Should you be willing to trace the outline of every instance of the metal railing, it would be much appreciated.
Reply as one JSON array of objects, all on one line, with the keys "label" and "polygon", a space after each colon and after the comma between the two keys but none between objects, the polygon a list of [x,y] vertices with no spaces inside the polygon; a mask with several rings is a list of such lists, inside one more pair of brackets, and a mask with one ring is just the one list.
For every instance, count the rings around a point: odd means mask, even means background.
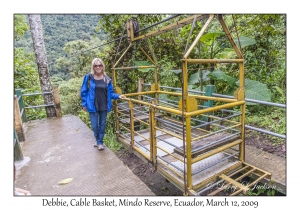
[{"label": "metal railing", "polygon": [[[253,127],[254,126],[245,125],[245,128],[251,130],[257,131],[263,133],[274,136],[284,139],[286,139],[286,135],[284,135],[273,132],[259,128]],[[246,98],[245,97],[245,101],[248,102],[261,104],[271,106],[282,108],[286,108],[286,104],[281,104],[270,102],[257,100]],[[212,96],[218,97],[225,98],[233,99],[234,97],[232,96],[220,94],[214,93],[212,93]],[[165,86],[159,86],[162,88],[173,90],[183,91],[182,90],[181,88],[177,88]],[[206,93],[202,91],[188,90],[188,92],[199,94],[204,94]],[[145,86],[151,86],[151,84],[142,84]]]},{"label": "metal railing", "polygon": [[[60,102],[58,90],[58,86],[53,86],[53,91],[49,92],[35,93],[22,94],[22,93],[21,89],[17,89],[15,90],[14,101],[14,127],[16,131],[19,141],[25,141],[25,136],[23,128],[23,123],[27,122],[26,109],[37,108],[48,107],[52,107],[55,109],[55,113],[51,113],[49,116],[47,112],[47,117],[61,117],[62,115],[60,106]],[[42,95],[46,95],[49,94],[53,94],[53,99],[54,103],[49,104],[45,104],[33,106],[25,106],[24,102],[23,97],[28,97]]]},{"label": "metal railing", "polygon": [[18,101],[22,122],[27,122],[27,118],[25,109],[37,108],[50,107],[55,107],[55,103],[47,104],[45,104],[33,106],[27,105],[29,106],[25,106],[24,99],[23,97],[37,96],[40,95],[47,95],[52,94],[53,96],[53,91],[49,92],[34,93],[22,94],[22,93],[21,89],[16,89],[15,92],[17,96],[18,100]]}]

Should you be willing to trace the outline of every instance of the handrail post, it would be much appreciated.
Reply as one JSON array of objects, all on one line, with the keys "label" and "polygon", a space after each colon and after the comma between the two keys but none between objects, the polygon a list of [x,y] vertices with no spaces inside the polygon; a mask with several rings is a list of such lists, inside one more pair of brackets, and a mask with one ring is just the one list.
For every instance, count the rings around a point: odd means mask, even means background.
[{"label": "handrail post", "polygon": [[[144,80],[143,78],[139,78],[138,83],[138,92],[143,92],[143,88]],[[143,97],[140,95],[138,95],[138,100],[143,100]]]},{"label": "handrail post", "polygon": [[22,120],[22,122],[27,122],[27,119],[25,109],[23,98],[22,94],[21,89],[16,89],[15,92],[18,98],[20,98],[20,100],[18,100],[18,105],[19,103],[20,112],[23,108],[23,112],[21,116]]},{"label": "handrail post", "polygon": [[24,158],[21,148],[17,134],[15,128],[14,130],[14,161],[19,161],[24,159]]},{"label": "handrail post", "polygon": [[[212,96],[212,92],[213,94],[215,90],[215,86],[213,85],[206,85],[205,90],[205,96]],[[213,107],[213,101],[211,100],[206,101],[208,102],[204,102],[204,106],[211,107]],[[203,116],[202,119],[203,121],[210,122],[210,118],[208,118],[205,116]],[[210,129],[210,125],[208,125],[204,128],[209,131]],[[207,113],[208,115],[211,113]]]},{"label": "handrail post", "polygon": [[60,104],[60,100],[59,95],[58,86],[53,86],[53,93],[54,101],[55,105],[56,117],[62,117],[61,107]]},{"label": "handrail post", "polygon": [[133,152],[134,144],[134,112],[133,108],[134,106],[132,101],[130,99],[129,103],[130,115],[130,125],[131,135],[131,139],[130,148],[131,152]]},{"label": "handrail post", "polygon": [[14,95],[14,126],[17,133],[17,135],[19,139],[19,141],[25,141],[25,137],[23,127],[22,118],[21,120],[20,110],[18,102],[18,98],[17,95]]}]

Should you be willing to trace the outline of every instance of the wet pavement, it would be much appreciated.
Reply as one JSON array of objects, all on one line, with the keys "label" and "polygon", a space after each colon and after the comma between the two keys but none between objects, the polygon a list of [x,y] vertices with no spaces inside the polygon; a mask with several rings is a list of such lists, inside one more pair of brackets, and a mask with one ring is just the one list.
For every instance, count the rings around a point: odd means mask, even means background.
[{"label": "wet pavement", "polygon": [[[76,116],[65,116],[61,118],[57,118],[37,120],[28,122],[25,127],[26,133],[26,141],[21,143],[22,151],[25,157],[23,161],[16,162],[17,172],[17,179],[15,185],[17,187],[29,190],[32,195],[54,196],[63,195],[90,196],[88,195],[136,196],[145,195],[150,196],[155,195],[115,154],[106,147],[104,150],[100,151],[93,146],[94,142],[93,132]],[[73,181],[63,185],[58,182],[69,178]]]}]

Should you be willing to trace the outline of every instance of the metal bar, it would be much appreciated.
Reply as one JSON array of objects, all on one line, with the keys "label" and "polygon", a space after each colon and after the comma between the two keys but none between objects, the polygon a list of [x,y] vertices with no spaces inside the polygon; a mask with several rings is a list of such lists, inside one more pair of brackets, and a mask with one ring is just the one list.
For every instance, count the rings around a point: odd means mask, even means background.
[{"label": "metal bar", "polygon": [[144,50],[143,48],[139,46],[139,48],[148,59],[149,61],[150,59],[150,62],[154,64],[156,66],[157,65],[152,59]]},{"label": "metal bar", "polygon": [[155,147],[161,150],[171,156],[180,161],[183,161],[171,153],[157,145],[155,145]]},{"label": "metal bar", "polygon": [[219,22],[221,23],[222,27],[225,32],[227,36],[229,41],[234,49],[238,57],[238,58],[243,59],[243,55],[241,53],[239,49],[236,45],[231,35],[229,30],[226,25],[223,19],[222,15],[218,15]]},{"label": "metal bar", "polygon": [[171,126],[161,125],[161,129],[165,129],[165,130],[173,132],[178,134],[179,135],[183,135],[182,130],[179,130],[179,128],[175,128],[171,129],[169,128],[173,126]]},{"label": "metal bar", "polygon": [[158,127],[155,127],[156,129],[166,133],[181,140],[182,140],[182,137],[167,131]]},{"label": "metal bar", "polygon": [[[228,102],[235,102],[238,100],[234,99],[228,99],[222,98],[212,97],[204,96],[194,95],[190,95],[188,96],[192,96],[198,99],[211,100],[217,101]],[[156,91],[160,94],[164,94],[173,95],[180,96],[183,94],[174,92],[160,91]]]},{"label": "metal bar", "polygon": [[130,48],[132,46],[132,42],[131,41],[129,45],[124,52],[118,60],[114,65],[112,69],[114,69],[116,66],[127,52]]},{"label": "metal bar", "polygon": [[[205,138],[206,137],[212,136],[212,135],[223,132],[224,131],[229,130],[236,127],[240,126],[242,124],[236,125],[235,125],[227,128],[216,131],[212,133],[201,136],[193,139],[191,140],[194,141]],[[236,135],[235,133],[234,135]]]},{"label": "metal bar", "polygon": [[149,126],[150,124],[143,121],[137,118],[133,117],[134,120],[141,122],[146,125]]},{"label": "metal bar", "polygon": [[211,156],[222,151],[234,146],[241,143],[242,142],[241,138],[240,140],[237,140],[228,144],[226,144],[222,146],[208,152],[202,155],[196,157],[192,159],[192,164],[199,161]]},{"label": "metal bar", "polygon": [[[20,89],[16,89],[15,92],[18,97],[18,101],[19,107],[20,110],[24,109],[25,105],[22,95],[22,90]],[[22,122],[27,122],[26,111],[22,112],[21,116]]]},{"label": "metal bar", "polygon": [[[223,118],[211,115],[207,115],[203,114],[203,116],[207,116],[209,118],[216,119],[218,119],[207,123],[204,124],[206,125],[211,124],[215,124],[216,122],[223,121],[235,124],[238,124],[238,122],[229,120],[225,120],[227,119],[231,119],[229,118],[235,117],[241,115],[241,113],[237,113],[239,114],[236,114],[229,116]],[[193,121],[197,121],[202,123],[206,121],[204,121],[198,120],[194,118],[191,118],[195,120]],[[197,127],[201,127],[205,125],[200,125],[198,126],[194,126]]]},{"label": "metal bar", "polygon": [[[170,89],[174,90],[178,90],[180,91],[183,89],[179,88],[175,88],[166,86],[159,86],[162,88]],[[206,93],[202,91],[188,90],[188,92],[191,92],[203,94]],[[151,84],[142,84],[145,86],[151,86]]]},{"label": "metal bar", "polygon": [[[200,130],[206,132],[210,132],[204,129],[200,129],[201,127],[206,126],[211,124],[211,125],[221,128],[226,129],[224,130],[228,129],[232,131],[237,132],[238,130],[230,128],[231,127],[227,128],[226,126],[219,125],[214,123],[216,121],[213,121],[206,123],[196,126],[191,127],[194,129]],[[239,122],[235,123],[235,124],[239,124],[237,123]]]},{"label": "metal bar", "polygon": [[23,94],[23,96],[29,96],[42,95],[51,94],[54,92],[52,91],[50,92],[45,92],[39,93],[35,93]]},{"label": "metal bar", "polygon": [[[250,187],[256,183],[257,183],[268,175],[269,174],[265,174],[263,175],[257,179],[253,181],[253,182],[246,186]],[[241,189],[237,191],[230,195],[232,196],[236,195],[242,191],[242,189]],[[246,192],[245,193],[246,195]]]},{"label": "metal bar", "polygon": [[203,27],[190,47],[183,57],[184,59],[188,59],[187,58],[191,52],[192,50],[198,42],[212,20],[214,16],[214,15],[211,14]]},{"label": "metal bar", "polygon": [[145,158],[150,161],[151,161],[151,160],[147,154],[143,151],[139,149],[139,148],[134,145],[133,144],[133,148],[140,154]]},{"label": "metal bar", "polygon": [[189,63],[196,64],[211,63],[215,63],[213,64],[218,63],[241,63],[245,60],[243,59],[187,59],[185,60]]},{"label": "metal bar", "polygon": [[49,105],[45,105],[31,106],[25,107],[25,109],[34,108],[38,108],[45,107],[56,106],[53,104],[47,104]]},{"label": "metal bar", "polygon": [[[139,136],[140,136],[149,142],[150,142],[150,139],[140,134],[136,131],[132,131]],[[137,141],[134,140],[134,142],[138,143],[137,142]]]},{"label": "metal bar", "polygon": [[20,112],[20,115],[23,116],[23,113],[25,109],[23,107]]},{"label": "metal bar", "polygon": [[[162,141],[176,148],[180,148],[175,145],[167,141],[164,141],[166,140],[158,137],[160,136],[154,136],[161,141]],[[182,160],[181,160],[182,162],[184,161]]]},{"label": "metal bar", "polygon": [[181,15],[182,14],[178,14],[174,15],[163,20],[153,24],[137,31],[136,33],[139,33],[140,32],[148,29],[155,26],[167,21],[172,19]]},{"label": "metal bar", "polygon": [[[159,159],[165,162],[178,170],[183,173],[184,171],[182,169],[168,161],[159,156],[157,156]],[[169,166],[165,166],[168,168],[174,172]],[[183,178],[182,174],[181,177]]]},{"label": "metal bar", "polygon": [[209,112],[218,111],[216,110],[224,109],[232,107],[241,105],[245,104],[245,101],[237,101],[235,102],[234,102],[222,105],[217,106],[210,108],[205,109],[203,110],[199,110],[187,113],[186,112],[186,116],[193,116],[203,114]]},{"label": "metal bar", "polygon": [[[186,142],[183,141],[183,147],[185,149],[186,149],[186,154],[184,150],[184,158],[186,157],[187,177],[187,188],[190,189],[192,188],[192,154],[191,149],[192,151],[191,144],[191,117],[186,117]],[[184,143],[186,143],[186,148],[185,148],[185,144]]]},{"label": "metal bar", "polygon": [[238,154],[240,152],[236,152],[236,153],[230,155],[224,158],[223,158],[220,160],[214,163],[210,164],[210,165],[203,168],[193,173],[193,175],[197,174],[213,166],[218,164],[219,163],[224,161],[225,160],[229,159],[229,158],[234,156]]},{"label": "metal bar", "polygon": [[[162,160],[173,166],[175,168],[179,170],[180,171],[182,170],[178,168],[172,164],[167,161],[164,160],[159,157],[160,158],[159,163],[163,165],[174,173],[182,179],[183,179],[183,178],[182,174],[179,173],[167,165],[161,161]],[[161,170],[164,170],[165,172],[165,170],[161,168]]]},{"label": "metal bar", "polygon": [[[159,105],[152,105],[157,109],[165,111],[179,115],[183,114],[181,113],[183,112],[176,109],[168,108],[167,108],[163,106]],[[183,113],[186,114],[186,112]]]},{"label": "metal bar", "polygon": [[[217,191],[211,192],[213,193],[208,194],[208,196],[212,196],[215,195],[220,192],[224,190],[224,189],[228,189],[226,188],[232,184],[229,183],[227,184],[221,188],[216,190]],[[247,166],[245,166],[238,170],[233,173],[230,174],[230,178],[231,177],[240,172],[246,169],[247,168],[249,167]],[[237,179],[234,180],[238,181],[239,180],[239,176]],[[220,182],[221,180],[221,182],[225,180],[221,179]]]},{"label": "metal bar", "polygon": [[157,118],[158,121],[163,122],[172,126],[169,127],[180,128],[181,128],[183,127],[179,125],[183,123],[180,123],[176,124],[166,120]]},{"label": "metal bar", "polygon": [[192,25],[192,27],[189,34],[187,42],[185,48],[183,55],[186,53],[189,41],[192,33],[194,29],[197,16],[198,15],[195,15]]},{"label": "metal bar", "polygon": [[[189,17],[176,22],[176,23],[171,24],[167,26],[161,28],[155,31],[150,32],[148,33],[134,38],[133,41],[139,40],[140,39],[144,39],[149,37],[158,35],[165,32],[173,30],[179,28],[183,27],[185,25],[192,23],[194,18],[194,15],[193,15]],[[197,18],[197,20],[199,20],[203,19],[207,17],[207,15],[199,15]]]},{"label": "metal bar", "polygon": [[139,145],[139,146],[144,148],[146,150],[150,152],[151,151],[139,142],[137,141],[133,142]]},{"label": "metal bar", "polygon": [[241,133],[235,133],[237,134],[233,134],[229,136],[225,137],[222,138],[217,141],[213,142],[203,146],[202,147],[195,150],[193,151],[196,152],[203,149],[214,145],[220,142],[222,142],[226,140],[231,138],[232,137],[236,136],[237,135]]},{"label": "metal bar", "polygon": [[204,192],[216,186],[217,186],[222,182],[224,181],[222,180],[219,181],[211,185],[208,186],[210,187],[205,188],[197,193],[196,195],[198,196],[202,194]]},{"label": "metal bar", "polygon": [[[286,104],[281,104],[270,102],[257,100],[253,99],[245,98],[245,101],[248,102],[257,103],[267,105],[273,106],[277,107],[286,108]],[[212,96],[224,98],[234,99],[234,97],[232,96],[220,94],[214,93],[212,93]],[[174,88],[166,86],[159,86],[162,88],[177,90],[180,90],[181,92],[181,88]],[[202,91],[188,90],[188,92],[192,92],[196,93],[203,94],[205,93]],[[145,86],[151,86],[151,84],[142,84]]]},{"label": "metal bar", "polygon": [[247,125],[245,125],[245,128],[253,130],[267,134],[271,135],[285,139],[286,139],[286,135],[283,135],[269,131],[268,131],[254,127]]},{"label": "metal bar", "polygon": [[152,106],[150,107],[149,108],[149,118],[150,124],[149,128],[150,132],[149,135],[150,133],[150,159],[152,159],[154,167],[156,168],[157,161],[156,157],[157,151],[155,149],[154,145],[156,145],[156,141],[157,142],[155,137],[156,133],[155,126],[156,128],[156,122],[154,118],[155,118],[155,110]]},{"label": "metal bar", "polygon": [[126,127],[121,124],[120,123],[120,127],[121,127],[129,132],[131,132],[131,130],[130,129]]},{"label": "metal bar", "polygon": [[155,68],[155,66],[132,66],[130,67],[125,67],[113,68],[116,70],[125,70],[140,69],[151,68]]},{"label": "metal bar", "polygon": [[[244,191],[242,192],[246,193],[249,189],[248,186],[245,186],[238,182],[233,179],[232,179],[224,174],[222,174],[221,173],[220,178],[223,179],[228,182],[241,189],[236,192]],[[233,192],[232,196],[234,194]]]},{"label": "metal bar", "polygon": [[[270,102],[257,100],[253,99],[245,98],[245,101],[248,102],[257,103],[267,105],[273,106],[277,107],[286,108],[286,104],[281,104]],[[212,96],[224,98],[234,99],[234,97],[232,96],[220,94],[214,93],[212,93]],[[181,92],[181,88],[174,88],[166,86],[159,86],[162,88],[177,90],[180,90]],[[192,92],[196,93],[203,94],[205,93],[202,91],[188,90],[188,92]],[[151,86],[151,84],[142,84],[145,86]]]},{"label": "metal bar", "polygon": [[[126,114],[118,110],[117,113],[119,113],[126,116],[130,117],[130,115],[128,114]],[[120,117],[117,118],[120,119],[121,115]]]},{"label": "metal bar", "polygon": [[[245,101],[248,102],[257,103],[267,105],[273,106],[277,107],[286,108],[286,104],[281,104],[270,102],[257,100],[253,99],[245,98]],[[225,95],[213,93],[212,95],[214,96],[228,98],[232,98],[232,99],[235,97],[231,96]]]}]

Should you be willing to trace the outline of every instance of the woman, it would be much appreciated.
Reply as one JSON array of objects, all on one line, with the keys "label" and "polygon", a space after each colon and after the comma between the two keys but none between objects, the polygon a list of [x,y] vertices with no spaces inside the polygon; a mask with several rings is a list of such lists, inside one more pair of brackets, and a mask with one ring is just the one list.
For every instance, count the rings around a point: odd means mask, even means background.
[{"label": "woman", "polygon": [[106,121],[107,113],[111,111],[112,108],[111,99],[122,99],[127,97],[114,93],[111,79],[106,75],[104,62],[99,58],[95,58],[92,62],[91,70],[90,74],[85,75],[81,89],[81,93],[82,103],[83,110],[89,112],[90,119],[96,142],[94,145],[96,147],[100,150],[104,150],[103,142],[103,138],[105,133]]}]

